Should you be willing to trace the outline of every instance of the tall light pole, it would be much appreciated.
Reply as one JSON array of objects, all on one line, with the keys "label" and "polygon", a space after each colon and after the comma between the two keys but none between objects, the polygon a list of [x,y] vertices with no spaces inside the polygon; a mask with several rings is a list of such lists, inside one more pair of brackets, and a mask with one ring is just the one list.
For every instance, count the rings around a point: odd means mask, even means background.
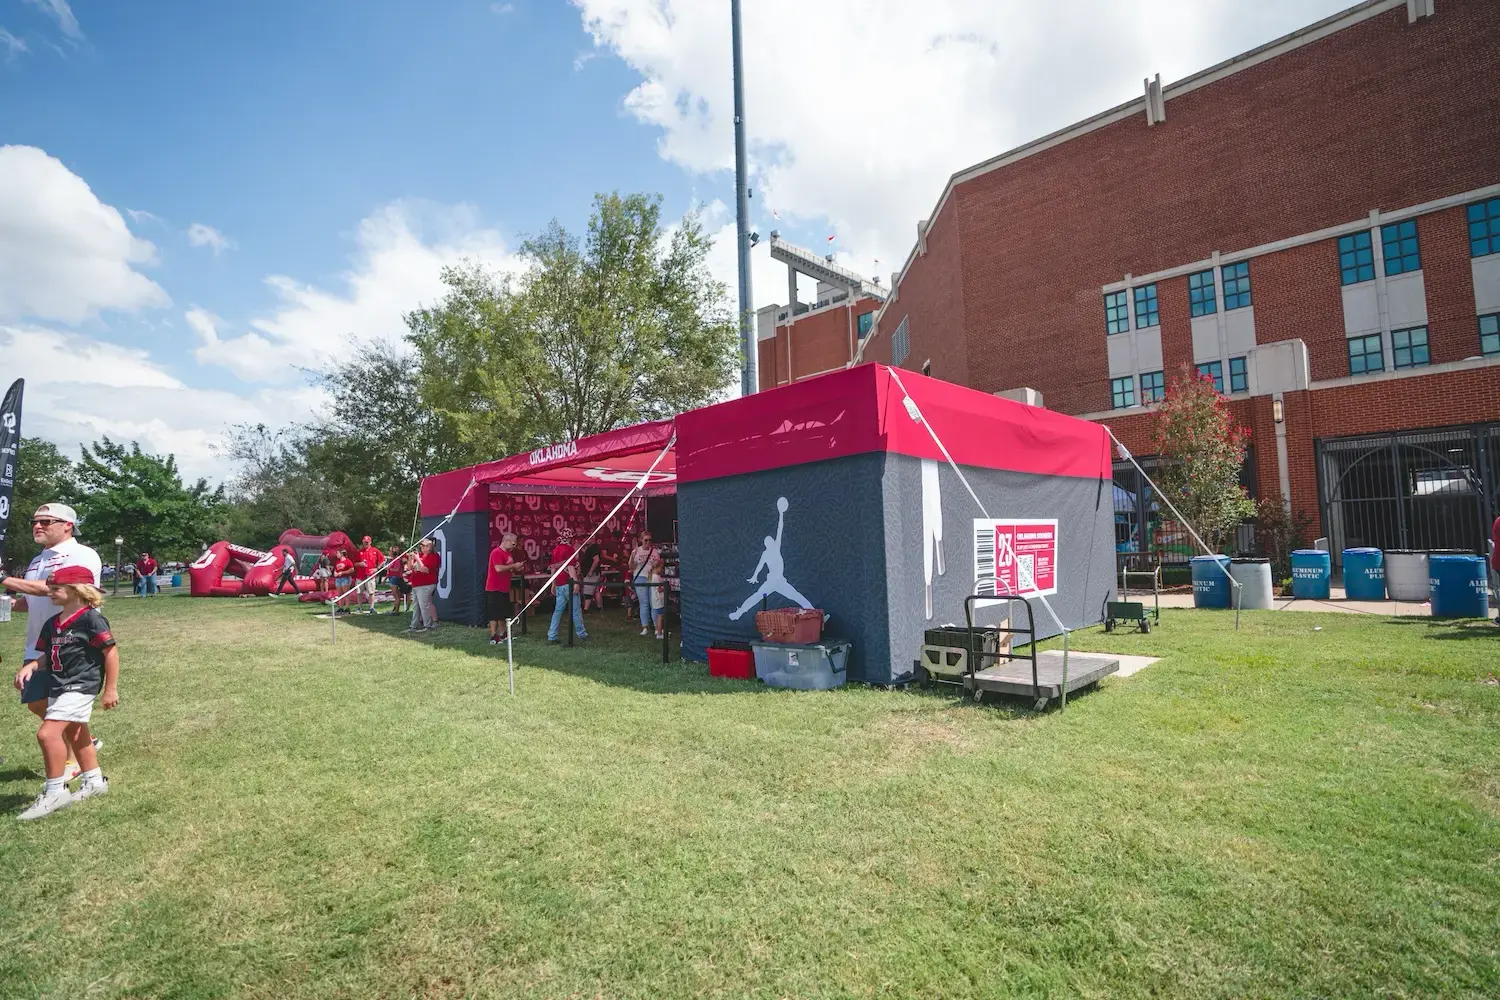
[{"label": "tall light pole", "polygon": [[741,12],[741,0],[731,0],[733,63],[733,89],[736,165],[737,233],[742,395],[748,396],[758,390],[757,348],[750,267],[751,236],[750,231],[747,157],[745,129]]},{"label": "tall light pole", "polygon": [[124,540],[122,536],[115,536],[115,542],[117,549],[117,555],[114,574],[113,596],[117,597],[119,581],[121,570],[122,548]]}]

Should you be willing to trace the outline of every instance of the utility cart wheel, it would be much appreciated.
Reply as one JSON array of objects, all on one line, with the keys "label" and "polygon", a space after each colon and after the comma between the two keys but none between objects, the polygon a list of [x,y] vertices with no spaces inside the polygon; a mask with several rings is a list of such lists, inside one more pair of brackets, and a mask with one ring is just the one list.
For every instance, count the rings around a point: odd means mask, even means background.
[{"label": "utility cart wheel", "polygon": [[1140,625],[1140,631],[1144,634],[1149,634],[1151,630],[1150,620],[1143,619]]},{"label": "utility cart wheel", "polygon": [[1033,708],[1033,712],[1045,712],[1050,701],[1050,699],[1045,697],[1036,699]]},{"label": "utility cart wheel", "polygon": [[1114,627],[1114,619],[1110,618],[1105,620],[1104,625],[1104,631],[1108,633],[1113,631]]},{"label": "utility cart wheel", "polygon": [[973,699],[976,704],[982,702],[984,690],[976,687],[973,691]]}]

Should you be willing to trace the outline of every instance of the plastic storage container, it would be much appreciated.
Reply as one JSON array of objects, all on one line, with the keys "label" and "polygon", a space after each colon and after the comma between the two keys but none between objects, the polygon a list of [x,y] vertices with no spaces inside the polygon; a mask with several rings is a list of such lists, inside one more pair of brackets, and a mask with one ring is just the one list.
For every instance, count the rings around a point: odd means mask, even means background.
[{"label": "plastic storage container", "polygon": [[1189,561],[1194,594],[1194,606],[1198,608],[1227,608],[1231,606],[1230,594],[1232,589],[1227,574],[1230,564],[1229,556],[1195,556]]},{"label": "plastic storage container", "polygon": [[[1263,558],[1236,558],[1231,560],[1230,569],[1231,576],[1240,584],[1240,608],[1244,610],[1267,609],[1273,607],[1274,597],[1270,560]],[[1231,593],[1231,606],[1234,597]]]},{"label": "plastic storage container", "polygon": [[1484,618],[1488,616],[1488,575],[1485,561],[1477,555],[1434,554],[1429,556],[1431,611],[1434,617]]},{"label": "plastic storage container", "polygon": [[1384,555],[1385,580],[1388,598],[1393,601],[1416,602],[1426,602],[1430,596],[1430,580],[1427,553],[1409,550],[1385,550]]},{"label": "plastic storage container", "polygon": [[754,652],[749,643],[722,643],[708,647],[707,652],[710,676],[734,679],[750,679],[756,676]]},{"label": "plastic storage container", "polygon": [[1331,557],[1327,551],[1302,549],[1293,551],[1291,555],[1292,591],[1294,597],[1300,599],[1320,599],[1325,600],[1330,597]]},{"label": "plastic storage container", "polygon": [[1383,601],[1386,597],[1386,588],[1384,566],[1384,554],[1379,548],[1359,547],[1344,549],[1342,555],[1345,595],[1348,600],[1362,600]]},{"label": "plastic storage container", "polygon": [[769,686],[805,690],[824,690],[843,686],[847,677],[847,660],[852,643],[846,641],[831,641],[815,644],[801,645],[752,642],[756,676]]}]

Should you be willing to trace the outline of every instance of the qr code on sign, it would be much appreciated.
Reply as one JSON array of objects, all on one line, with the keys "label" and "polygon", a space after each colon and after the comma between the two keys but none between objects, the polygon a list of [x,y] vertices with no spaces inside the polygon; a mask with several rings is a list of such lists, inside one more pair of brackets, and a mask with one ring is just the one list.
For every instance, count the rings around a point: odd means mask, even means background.
[{"label": "qr code on sign", "polygon": [[1018,554],[1016,558],[1017,568],[1017,580],[1022,590],[1035,589],[1035,556],[1030,554]]}]

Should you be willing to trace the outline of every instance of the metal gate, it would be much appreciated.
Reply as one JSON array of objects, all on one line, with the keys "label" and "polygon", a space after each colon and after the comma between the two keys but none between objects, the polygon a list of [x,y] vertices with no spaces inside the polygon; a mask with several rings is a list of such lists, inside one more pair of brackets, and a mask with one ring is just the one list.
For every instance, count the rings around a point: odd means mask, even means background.
[{"label": "metal gate", "polygon": [[1492,520],[1500,508],[1500,423],[1324,440],[1316,441],[1319,498],[1323,527],[1336,563],[1346,547],[1372,546],[1384,549],[1456,549],[1485,554]]},{"label": "metal gate", "polygon": [[[1113,463],[1113,501],[1117,558],[1125,557],[1133,566],[1137,563],[1186,564],[1191,557],[1200,554],[1197,546],[1188,532],[1159,501],[1153,489],[1128,460]],[[1248,554],[1255,549],[1255,528],[1252,521],[1239,526],[1234,538],[1225,542],[1224,549],[1229,554]],[[1253,449],[1247,449],[1240,482],[1252,499],[1256,496],[1256,479]],[[1135,459],[1152,480],[1159,480],[1160,461],[1158,457],[1136,455]]]}]

